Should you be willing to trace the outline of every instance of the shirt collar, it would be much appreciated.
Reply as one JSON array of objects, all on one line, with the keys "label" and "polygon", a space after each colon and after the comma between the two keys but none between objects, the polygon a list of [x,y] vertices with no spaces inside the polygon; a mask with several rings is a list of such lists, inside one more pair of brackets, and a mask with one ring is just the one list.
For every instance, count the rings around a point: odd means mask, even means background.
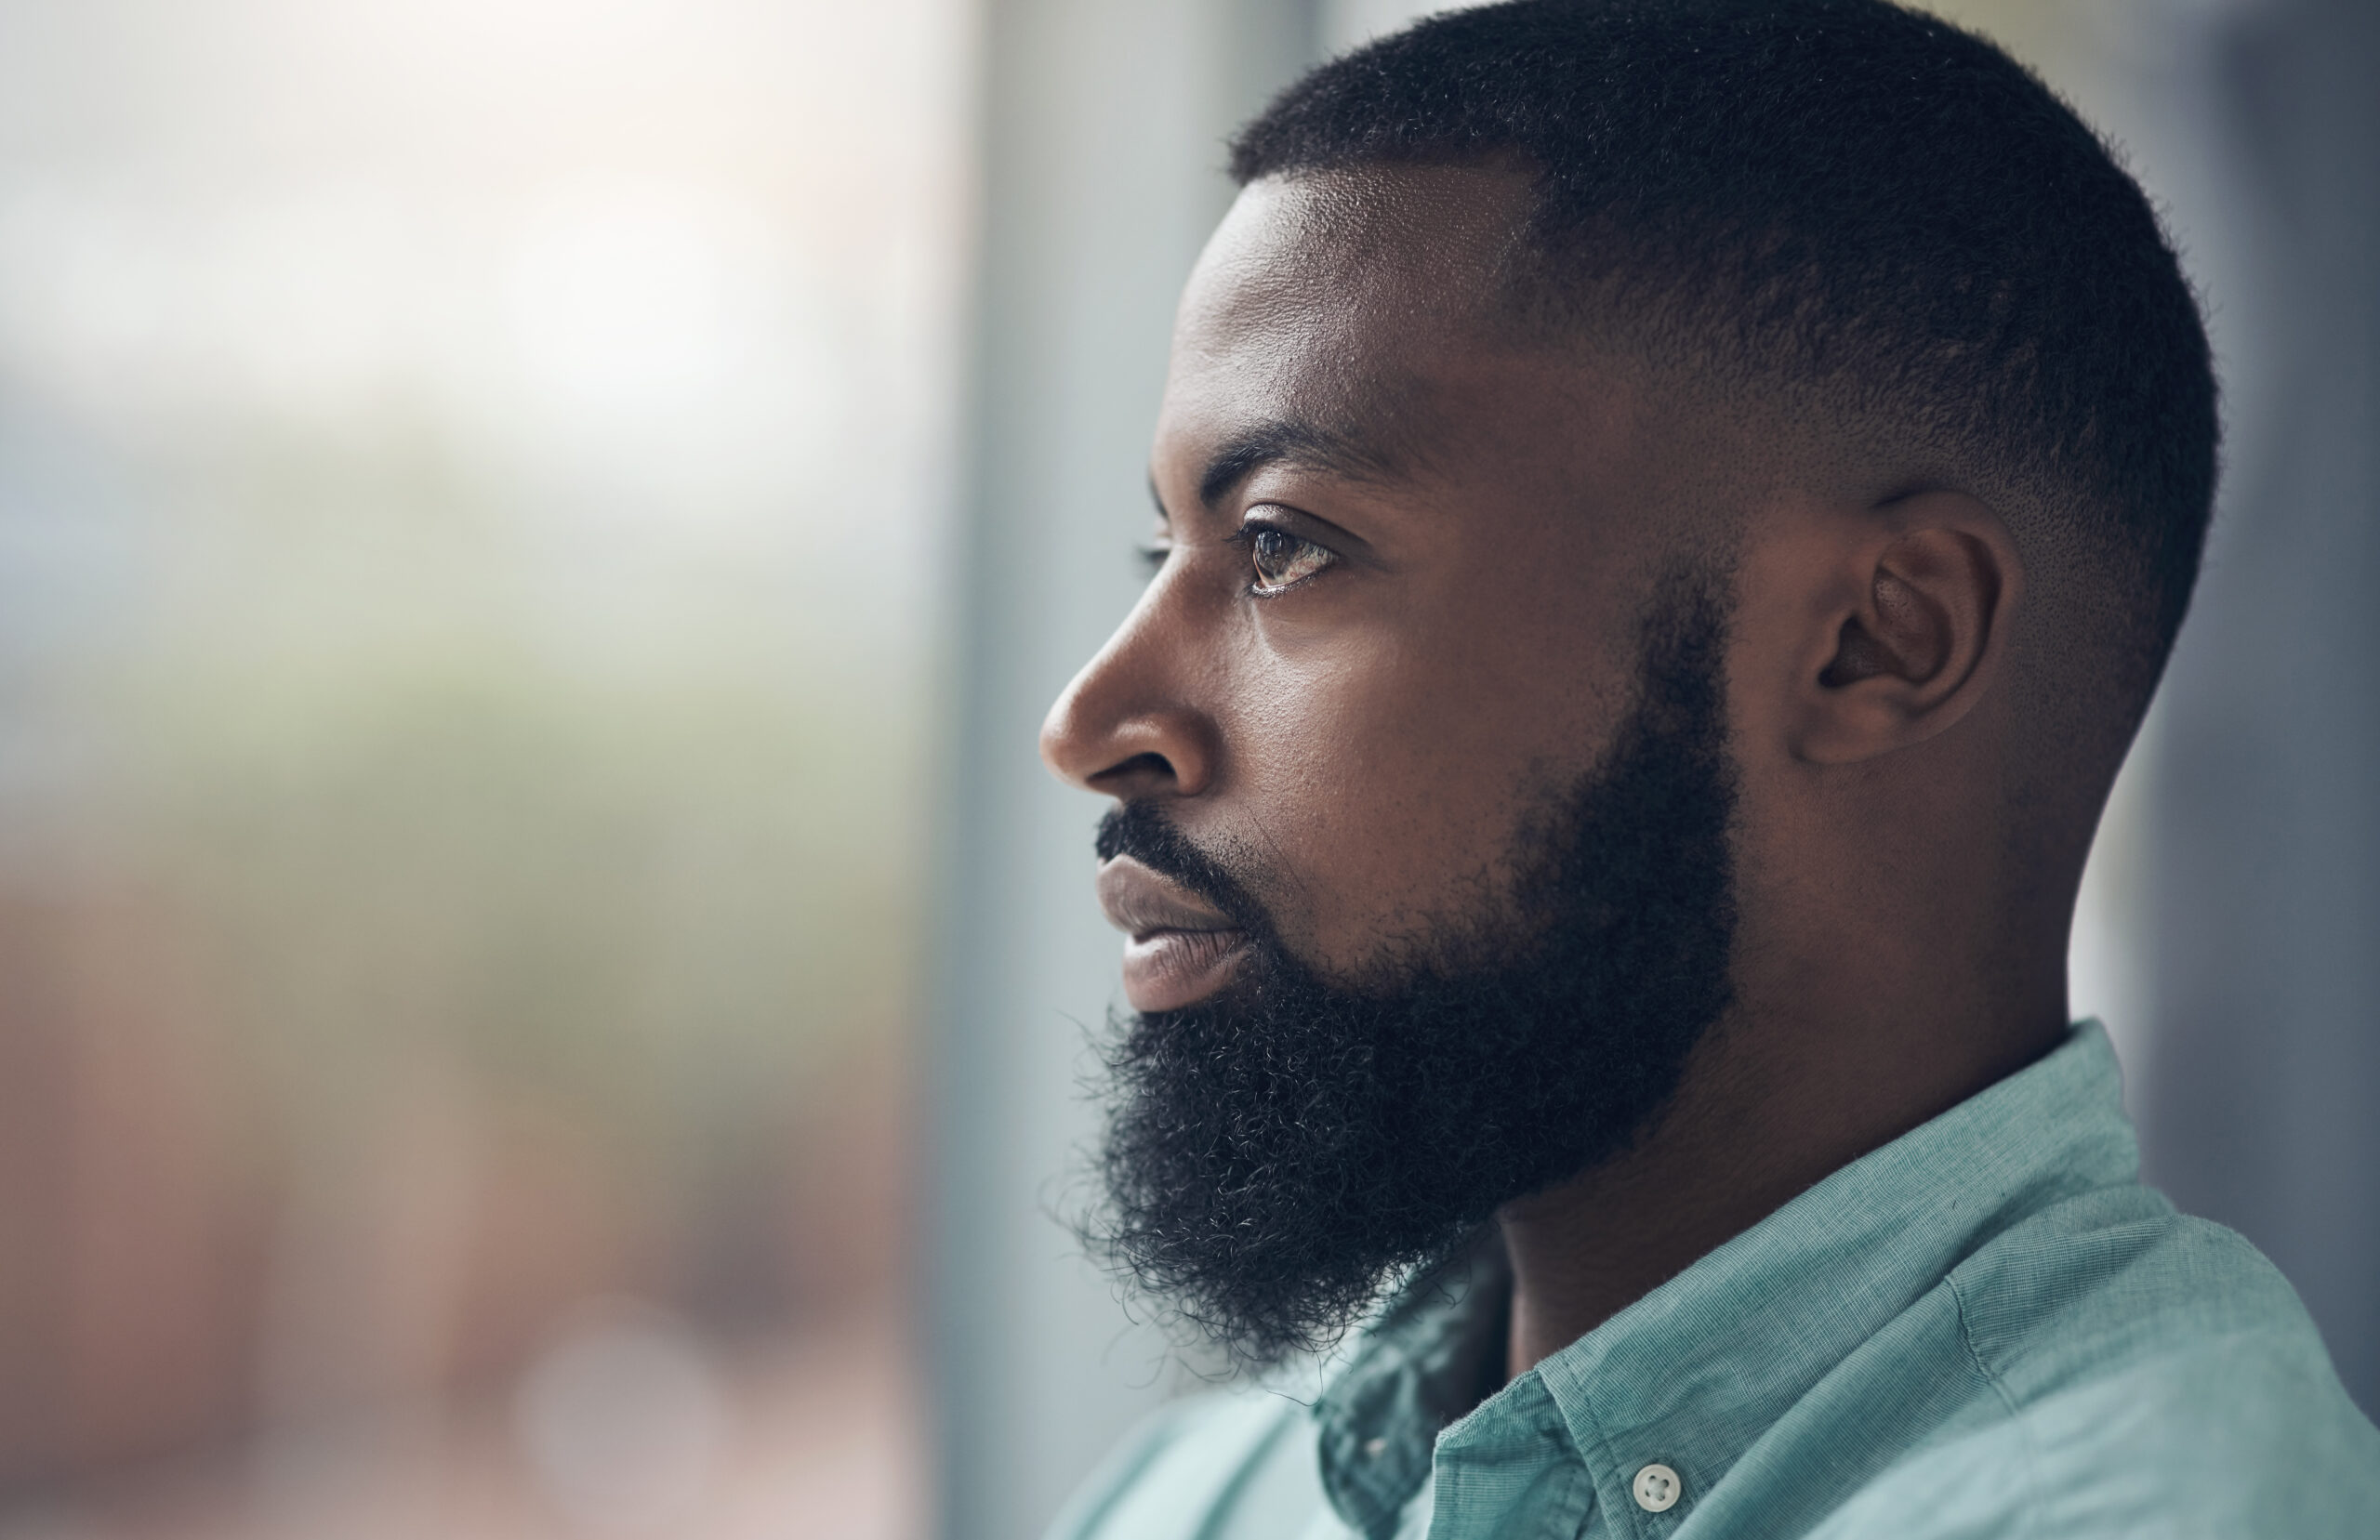
[{"label": "shirt collar", "polygon": [[1322,1480],[1333,1507],[1352,1528],[1368,1535],[1389,1524],[1429,1475],[1436,1435],[1495,1392],[1503,1378],[1512,1278],[1501,1241],[1490,1225],[1460,1257],[1408,1284],[1316,1405]]},{"label": "shirt collar", "polygon": [[2072,1193],[2137,1179],[2137,1144],[2122,1110],[2120,1072],[2103,1029],[2086,1020],[2053,1053],[1829,1177],[1476,1406],[1482,1388],[1501,1376],[1510,1277],[1492,1231],[1464,1257],[1408,1286],[1316,1406],[1323,1484],[1340,1516],[1360,1533],[1382,1533],[1430,1475],[1434,1454],[1511,1439],[1516,1419],[1532,1425],[1533,1436],[1565,1434],[1604,1504],[1615,1506],[1638,1468],[1656,1459],[1678,1470],[1690,1492],[1709,1487],[1823,1375],[1939,1283],[1965,1255],[2026,1217]]}]

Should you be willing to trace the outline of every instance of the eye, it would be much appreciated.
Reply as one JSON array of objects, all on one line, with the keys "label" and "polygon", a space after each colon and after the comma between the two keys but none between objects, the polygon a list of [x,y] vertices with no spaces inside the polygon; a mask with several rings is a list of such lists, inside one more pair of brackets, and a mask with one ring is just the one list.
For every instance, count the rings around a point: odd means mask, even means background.
[{"label": "eye", "polygon": [[1278,593],[1338,562],[1337,555],[1325,547],[1276,527],[1253,526],[1244,530],[1256,579],[1252,590],[1259,595]]}]

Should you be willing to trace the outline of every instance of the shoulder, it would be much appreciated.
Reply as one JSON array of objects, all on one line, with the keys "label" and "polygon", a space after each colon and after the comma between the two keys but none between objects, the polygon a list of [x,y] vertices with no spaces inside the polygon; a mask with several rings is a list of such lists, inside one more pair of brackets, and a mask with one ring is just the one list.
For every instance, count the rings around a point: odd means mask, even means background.
[{"label": "shoulder", "polygon": [[1831,1540],[1886,1534],[1941,1540],[2079,1540],[2098,1536],[2205,1537],[2289,1536],[2291,1540],[2367,1540],[2380,1533],[2380,1437],[2347,1401],[2319,1346],[2291,1334],[2244,1335],[2199,1343],[2076,1380],[2035,1400],[2015,1402],[2006,1415],[1917,1449],[1860,1492],[1817,1532]]},{"label": "shoulder", "polygon": [[2380,1536],[2380,1436],[2344,1393],[2320,1336],[2287,1282],[2245,1239],[2219,1226],[2181,1216],[2146,1189],[2083,1194],[2002,1234],[1950,1275],[1967,1350],[1999,1404],[1999,1414],[1913,1451],[1823,1526],[1825,1534],[1909,1533],[1911,1515],[1933,1516],[1917,1529],[1927,1535]]},{"label": "shoulder", "polygon": [[2048,1394],[2069,1383],[2241,1336],[2300,1338],[2320,1351],[2314,1327],[2286,1279],[2242,1237],[2220,1225],[2181,1215],[2153,1190],[2130,1185],[2082,1193],[2053,1205],[1996,1236],[1949,1274],[1967,1343],[1983,1371],[2021,1400]]},{"label": "shoulder", "polygon": [[1309,1427],[1302,1404],[1254,1389],[1194,1396],[1161,1408],[1132,1429],[1088,1480],[1049,1531],[1049,1540],[1185,1540],[1214,1532],[1214,1520],[1239,1498],[1261,1469]]}]

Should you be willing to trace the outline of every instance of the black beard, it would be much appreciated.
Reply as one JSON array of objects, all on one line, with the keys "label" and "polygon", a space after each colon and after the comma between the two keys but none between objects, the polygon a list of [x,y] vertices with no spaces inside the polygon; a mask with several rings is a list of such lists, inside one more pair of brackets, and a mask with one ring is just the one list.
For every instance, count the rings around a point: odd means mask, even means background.
[{"label": "black beard", "polygon": [[1729,839],[1736,775],[1726,740],[1722,657],[1727,612],[1713,583],[1667,585],[1646,627],[1638,695],[1603,762],[1523,827],[1514,903],[1496,923],[1414,946],[1385,981],[1358,988],[1324,979],[1282,945],[1276,926],[1226,863],[1185,840],[1153,802],[1117,808],[1098,831],[1102,859],[1128,853],[1201,894],[1244,926],[1250,945],[1231,983],[1215,996],[1179,1009],[1110,1018],[1108,1127],[1098,1159],[1107,1202],[1080,1225],[1084,1239],[1134,1291],[1245,1364],[1261,1367],[1338,1342],[1395,1277],[1451,1257],[1504,1204],[1609,1160],[1649,1126],[1678,1086],[1689,1052],[1728,1006],[1735,915]]}]

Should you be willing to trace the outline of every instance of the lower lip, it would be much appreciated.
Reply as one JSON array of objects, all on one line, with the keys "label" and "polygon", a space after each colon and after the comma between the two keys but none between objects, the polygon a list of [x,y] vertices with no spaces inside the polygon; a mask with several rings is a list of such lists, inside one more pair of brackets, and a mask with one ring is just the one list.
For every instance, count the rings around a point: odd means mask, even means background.
[{"label": "lower lip", "polygon": [[1134,1009],[1143,1013],[1176,1009],[1197,1003],[1220,990],[1229,980],[1246,950],[1246,935],[1240,930],[1188,930],[1164,929],[1132,937],[1125,944],[1122,973],[1126,995]]}]

